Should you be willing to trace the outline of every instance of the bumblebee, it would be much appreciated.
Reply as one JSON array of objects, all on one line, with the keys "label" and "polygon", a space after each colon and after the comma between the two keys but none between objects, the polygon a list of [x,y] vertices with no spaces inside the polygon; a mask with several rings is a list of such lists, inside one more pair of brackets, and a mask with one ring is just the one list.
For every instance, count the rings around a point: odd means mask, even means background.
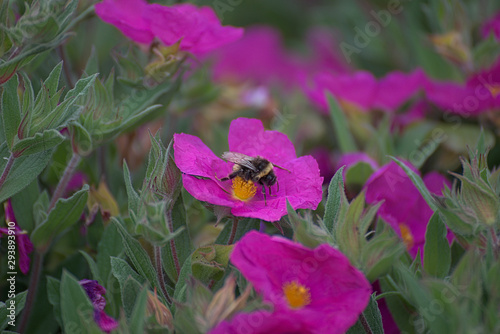
[{"label": "bumblebee", "polygon": [[224,181],[231,180],[239,176],[247,182],[250,181],[262,185],[262,192],[266,202],[266,186],[269,190],[269,196],[272,196],[270,187],[277,183],[277,191],[279,191],[279,184],[276,175],[274,171],[274,167],[282,169],[290,172],[289,170],[274,164],[268,160],[260,156],[254,157],[248,156],[240,153],[230,152],[225,152],[222,156],[223,160],[234,163],[232,174],[219,180]]}]

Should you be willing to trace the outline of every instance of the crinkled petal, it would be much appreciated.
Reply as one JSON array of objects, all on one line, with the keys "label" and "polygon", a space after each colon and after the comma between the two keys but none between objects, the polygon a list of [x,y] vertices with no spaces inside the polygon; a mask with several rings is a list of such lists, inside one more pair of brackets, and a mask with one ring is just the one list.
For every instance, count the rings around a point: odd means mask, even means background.
[{"label": "crinkled petal", "polygon": [[138,43],[148,44],[152,42],[154,38],[153,34],[146,19],[143,17],[143,13],[149,4],[144,0],[105,0],[95,5],[95,12],[102,20],[117,27],[123,34]]},{"label": "crinkled petal", "polygon": [[229,207],[235,207],[243,204],[243,202],[234,199],[230,193],[229,194],[229,189],[225,190],[222,186],[215,181],[210,179],[200,179],[193,176],[187,175],[183,175],[183,184],[185,188],[192,196],[201,201],[204,201],[212,204]]},{"label": "crinkled petal", "polygon": [[94,313],[94,319],[95,321],[98,325],[104,332],[109,333],[113,330],[117,328],[119,324],[116,320],[107,315],[104,311],[100,310],[102,311],[95,310]]},{"label": "crinkled petal", "polygon": [[276,334],[306,334],[313,333],[300,319],[293,316],[293,314],[281,312],[277,312],[273,313],[259,310],[249,313],[240,313],[236,315],[229,321],[223,321],[212,330],[208,334],[267,334],[271,333]]},{"label": "crinkled petal", "polygon": [[228,138],[229,148],[230,151],[245,154],[251,156],[261,156],[267,159],[273,163],[281,166],[287,162],[296,158],[296,154],[295,149],[292,143],[286,135],[277,131],[265,130],[261,121],[257,119],[239,118],[232,121],[230,126]]},{"label": "crinkled petal", "polygon": [[214,154],[198,137],[186,134],[174,134],[174,158],[177,166],[183,173],[214,179],[215,176],[222,178],[228,175],[231,170],[230,164],[225,162]]}]

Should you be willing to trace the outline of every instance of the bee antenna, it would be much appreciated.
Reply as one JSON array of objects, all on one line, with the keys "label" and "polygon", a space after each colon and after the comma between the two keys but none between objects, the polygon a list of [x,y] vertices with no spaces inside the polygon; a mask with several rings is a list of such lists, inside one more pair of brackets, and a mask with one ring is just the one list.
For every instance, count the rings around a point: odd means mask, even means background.
[{"label": "bee antenna", "polygon": [[278,168],[289,172],[290,174],[291,172],[291,171],[287,169],[277,165],[273,164],[273,166]]}]

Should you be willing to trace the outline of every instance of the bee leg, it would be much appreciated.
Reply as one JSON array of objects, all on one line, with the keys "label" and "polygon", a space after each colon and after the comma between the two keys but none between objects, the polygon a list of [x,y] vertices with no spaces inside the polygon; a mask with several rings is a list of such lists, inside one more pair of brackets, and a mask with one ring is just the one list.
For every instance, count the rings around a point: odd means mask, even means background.
[{"label": "bee leg", "polygon": [[261,182],[262,186],[262,193],[264,197],[265,202],[265,206],[267,206],[266,192],[266,188],[265,187]]},{"label": "bee leg", "polygon": [[[275,195],[271,195],[271,187],[269,187],[269,196],[276,197],[277,197],[277,193]],[[277,186],[277,191],[278,193],[279,191],[279,184],[280,183],[276,182]]]}]

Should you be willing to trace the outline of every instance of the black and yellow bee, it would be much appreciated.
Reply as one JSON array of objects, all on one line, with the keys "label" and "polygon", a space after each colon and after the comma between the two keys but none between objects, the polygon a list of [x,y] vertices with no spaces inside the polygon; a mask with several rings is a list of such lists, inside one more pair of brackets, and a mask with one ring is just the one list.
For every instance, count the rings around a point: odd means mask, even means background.
[{"label": "black and yellow bee", "polygon": [[274,164],[268,160],[260,156],[254,157],[248,156],[244,154],[233,152],[224,152],[221,158],[226,161],[234,163],[233,170],[228,176],[221,179],[223,181],[231,180],[238,176],[247,182],[250,181],[262,185],[262,192],[266,201],[266,186],[269,190],[269,195],[272,196],[270,187],[277,183],[277,191],[279,191],[279,184],[276,175],[274,171],[274,167],[282,169],[290,172],[289,170]]}]

